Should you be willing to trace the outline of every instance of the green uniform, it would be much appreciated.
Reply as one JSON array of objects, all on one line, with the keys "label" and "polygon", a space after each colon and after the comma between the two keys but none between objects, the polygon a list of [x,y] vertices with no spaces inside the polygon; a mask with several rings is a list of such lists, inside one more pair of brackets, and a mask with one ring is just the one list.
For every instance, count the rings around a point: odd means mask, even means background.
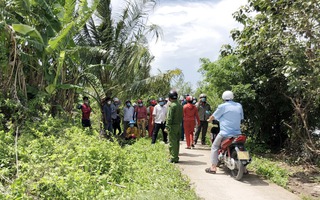
[{"label": "green uniform", "polygon": [[179,149],[180,143],[179,145],[181,134],[181,124],[183,116],[183,109],[182,105],[177,102],[177,100],[173,100],[175,101],[172,101],[168,108],[166,123],[166,127],[168,131],[169,139],[169,150],[170,154],[171,162],[178,162],[179,160],[178,153],[179,155]]}]

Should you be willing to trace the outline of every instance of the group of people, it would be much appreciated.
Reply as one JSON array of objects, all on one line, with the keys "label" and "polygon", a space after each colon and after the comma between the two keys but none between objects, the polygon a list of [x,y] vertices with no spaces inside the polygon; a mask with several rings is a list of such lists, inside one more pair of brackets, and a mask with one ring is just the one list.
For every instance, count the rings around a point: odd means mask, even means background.
[{"label": "group of people", "polygon": [[[215,173],[218,160],[218,151],[222,141],[226,138],[241,134],[240,128],[240,124],[243,119],[243,112],[241,104],[233,101],[233,93],[230,91],[225,91],[222,96],[224,103],[219,106],[213,114],[211,112],[211,106],[207,102],[207,98],[205,94],[199,95],[199,101],[194,97],[190,95],[184,95],[179,102],[177,91],[171,90],[167,98],[159,98],[158,101],[151,100],[148,107],[145,106],[142,100],[138,100],[137,103],[132,104],[130,100],[127,100],[123,108],[123,132],[121,132],[120,102],[118,98],[106,98],[103,105],[103,120],[105,130],[112,132],[116,135],[116,131],[126,139],[134,139],[147,136],[152,138],[151,143],[156,143],[160,128],[162,131],[164,144],[169,142],[170,162],[175,163],[179,162],[179,152],[180,140],[186,139],[186,149],[194,148],[198,140],[201,132],[201,144],[205,144],[207,131],[209,122],[213,122],[213,126],[211,130],[211,140],[212,144],[211,153],[212,166],[205,171],[209,173]],[[82,123],[83,127],[91,127],[90,116],[91,108],[89,105],[88,97],[83,97],[84,104],[78,108],[82,110]]]},{"label": "group of people", "polygon": [[123,136],[127,139],[134,139],[147,136],[151,138],[154,144],[158,136],[157,135],[159,130],[162,129],[163,133],[164,142],[168,143],[167,142],[167,135],[164,129],[165,122],[167,110],[167,105],[168,99],[160,98],[159,97],[158,101],[154,100],[151,100],[148,107],[144,105],[142,100],[138,100],[136,104],[132,105],[131,101],[127,100],[123,109],[123,125],[124,129]]},{"label": "group of people", "polygon": [[[134,139],[147,136],[153,138],[154,144],[157,138],[157,134],[160,129],[162,130],[164,138],[164,142],[168,143],[167,142],[167,136],[165,130],[164,132],[167,110],[167,103],[169,99],[159,98],[158,101],[154,100],[150,100],[148,105],[145,106],[142,100],[139,99],[136,103],[132,103],[130,99],[126,101],[123,107],[123,111],[120,115],[120,108],[121,104],[119,99],[116,97],[112,99],[108,97],[102,100],[102,110],[103,122],[104,130],[112,133],[115,135],[120,135],[127,139]],[[89,103],[89,99],[86,95],[83,99],[83,104],[78,106],[78,109],[81,109],[82,113],[82,127],[91,127],[90,114],[92,109]],[[122,132],[121,125],[121,120],[123,125],[123,130]]]},{"label": "group of people", "polygon": [[[187,94],[182,98],[180,99],[186,113],[184,113],[184,115],[186,114],[187,121],[190,122],[192,118],[197,119],[196,124],[193,124],[193,129],[190,124],[191,123],[188,123],[186,128],[185,122],[184,124],[185,118],[182,122],[182,128],[181,141],[183,141],[185,136],[186,138],[187,144],[187,148],[190,148],[189,141],[188,143],[189,139],[192,147],[197,144],[200,134],[201,132],[201,144],[204,145],[206,144],[206,136],[208,128],[208,123],[207,119],[208,119],[211,113],[211,107],[209,103],[207,102],[207,98],[206,94],[201,94],[199,97],[199,101],[197,101],[197,98],[192,96],[188,94]],[[188,138],[191,132],[192,129],[192,132],[196,126],[195,136],[193,139],[193,135],[192,133],[192,138]],[[189,112],[193,112],[198,114],[194,116],[190,116]],[[186,132],[190,132],[188,133],[186,135]],[[184,106],[187,105],[186,107]]]},{"label": "group of people", "polygon": [[[153,121],[154,116],[160,115],[155,111],[159,110],[158,107],[165,108],[166,101],[160,97],[158,102],[155,100],[151,100],[148,105],[144,105],[144,103],[140,98],[136,103],[132,103],[131,100],[126,100],[123,109],[123,116],[124,117],[120,117],[120,102],[118,98],[114,98],[112,103],[111,98],[106,98],[106,103],[103,103],[104,129],[107,131],[112,132],[116,135],[122,136],[126,139],[134,139],[147,136],[152,137],[153,133],[154,119]],[[121,130],[120,124],[122,119],[123,123],[123,133]],[[116,129],[119,131],[117,135]]]}]

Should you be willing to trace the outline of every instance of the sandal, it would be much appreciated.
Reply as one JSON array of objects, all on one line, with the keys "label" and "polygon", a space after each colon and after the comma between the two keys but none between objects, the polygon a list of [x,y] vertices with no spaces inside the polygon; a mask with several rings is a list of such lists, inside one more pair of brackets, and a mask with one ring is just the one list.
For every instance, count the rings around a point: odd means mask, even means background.
[{"label": "sandal", "polygon": [[212,168],[207,168],[206,167],[205,172],[211,174],[215,174],[217,172],[210,169]]},{"label": "sandal", "polygon": [[187,147],[184,149],[191,149],[191,147]]}]

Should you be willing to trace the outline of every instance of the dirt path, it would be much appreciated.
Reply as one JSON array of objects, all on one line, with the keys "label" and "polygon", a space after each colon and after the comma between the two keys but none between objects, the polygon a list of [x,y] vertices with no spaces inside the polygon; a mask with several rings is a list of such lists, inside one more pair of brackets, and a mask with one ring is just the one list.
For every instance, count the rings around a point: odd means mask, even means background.
[{"label": "dirt path", "polygon": [[206,200],[281,200],[299,200],[300,198],[294,194],[272,183],[270,183],[254,174],[245,175],[241,181],[236,181],[230,176],[228,171],[223,171],[223,169],[219,167],[217,174],[207,174],[204,169],[210,166],[210,147],[206,146],[197,145],[195,149],[185,149],[186,145],[185,142],[180,142],[180,161],[178,165],[181,169],[182,173],[189,177],[198,196]]}]

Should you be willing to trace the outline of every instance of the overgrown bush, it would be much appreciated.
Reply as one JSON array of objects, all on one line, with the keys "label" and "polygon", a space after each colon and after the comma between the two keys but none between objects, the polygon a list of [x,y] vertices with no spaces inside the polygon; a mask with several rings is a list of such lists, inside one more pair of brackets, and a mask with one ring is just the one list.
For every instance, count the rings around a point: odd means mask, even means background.
[{"label": "overgrown bush", "polygon": [[0,193],[0,199],[125,199],[197,199],[195,192],[191,189],[188,181],[173,164],[168,163],[167,147],[160,143],[154,145],[147,139],[141,139],[132,145],[121,147],[118,143],[99,138],[98,132],[94,130],[84,130],[78,127],[70,127],[60,120],[49,119],[45,121],[28,123],[26,128],[22,130],[18,141],[19,171],[15,171],[14,138],[9,134],[0,131],[2,146],[0,152],[1,163],[5,161],[10,164],[2,165],[0,177],[7,177],[1,178]]},{"label": "overgrown bush", "polygon": [[256,140],[251,137],[247,137],[246,144],[245,144],[247,149],[250,153],[259,155],[269,153],[271,152],[270,148],[267,144],[263,143],[259,143],[255,142]]}]

